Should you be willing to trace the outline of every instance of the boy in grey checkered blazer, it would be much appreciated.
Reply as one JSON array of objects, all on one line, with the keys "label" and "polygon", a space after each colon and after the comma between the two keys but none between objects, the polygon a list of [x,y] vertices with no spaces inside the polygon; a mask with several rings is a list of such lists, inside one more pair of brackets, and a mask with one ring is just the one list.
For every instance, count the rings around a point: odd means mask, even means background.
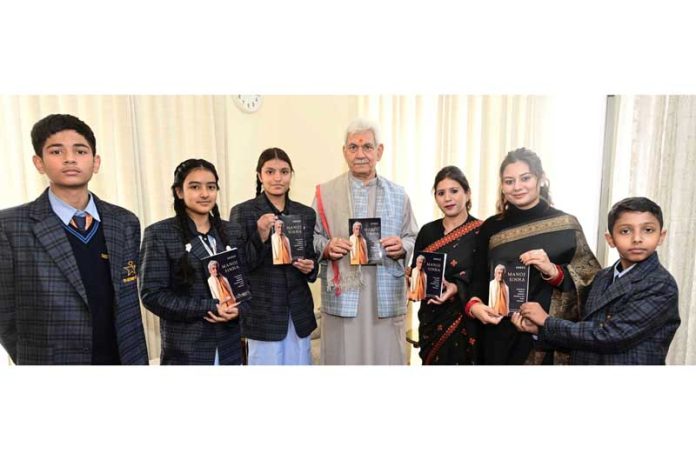
[{"label": "boy in grey checkered blazer", "polygon": [[582,309],[580,322],[573,322],[549,316],[535,303],[524,304],[519,314],[513,315],[513,323],[522,331],[538,334],[538,339],[555,347],[563,347],[571,350],[571,364],[590,364],[637,365],[664,364],[670,344],[680,323],[677,285],[671,274],[660,264],[656,249],[666,238],[661,208],[649,199],[641,197],[625,198],[613,206],[608,217],[608,231],[605,236],[610,246],[616,248],[620,257],[619,261],[596,275],[587,301]]},{"label": "boy in grey checkered blazer", "polygon": [[32,141],[35,152],[33,162],[38,171],[48,177],[51,185],[35,201],[0,212],[0,341],[15,364],[148,364],[148,359],[137,289],[136,273],[140,240],[140,226],[137,217],[130,211],[103,201],[88,191],[88,184],[93,174],[99,171],[100,158],[96,153],[96,140],[90,127],[76,117],[69,115],[49,115],[35,124],[32,130]]}]

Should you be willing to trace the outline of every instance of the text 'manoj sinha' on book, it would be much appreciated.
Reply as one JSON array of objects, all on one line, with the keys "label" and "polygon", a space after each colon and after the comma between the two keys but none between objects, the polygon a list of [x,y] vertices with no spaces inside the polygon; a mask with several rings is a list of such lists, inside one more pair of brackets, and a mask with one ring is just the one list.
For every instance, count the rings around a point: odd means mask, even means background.
[{"label": "text 'manoj sinha' on book", "polygon": [[443,253],[423,252],[417,252],[415,255],[415,265],[411,270],[411,275],[409,280],[408,299],[414,301],[421,301],[427,298],[438,297],[442,295],[443,282],[446,266],[447,255]]},{"label": "text 'manoj sinha' on book", "polygon": [[202,259],[205,271],[208,275],[208,284],[212,297],[220,301],[222,306],[227,306],[234,305],[240,302],[251,299],[251,294],[248,283],[242,272],[239,261],[237,248],[233,248],[206,258]]},{"label": "text 'manoj sinha' on book", "polygon": [[304,228],[304,221],[302,215],[280,215],[272,227],[271,241],[273,264],[278,265],[290,264],[296,260],[305,258],[305,248],[306,246]]},{"label": "text 'manoj sinha' on book", "polygon": [[510,316],[509,315],[520,310],[522,304],[527,302],[529,287],[529,267],[518,261],[495,261],[491,265],[491,269],[489,287],[489,305],[497,314]]},{"label": "text 'manoj sinha' on book", "polygon": [[383,249],[380,242],[381,236],[381,218],[351,218],[348,222],[349,239],[351,244],[350,259],[351,265],[375,265],[382,264],[383,254]]}]

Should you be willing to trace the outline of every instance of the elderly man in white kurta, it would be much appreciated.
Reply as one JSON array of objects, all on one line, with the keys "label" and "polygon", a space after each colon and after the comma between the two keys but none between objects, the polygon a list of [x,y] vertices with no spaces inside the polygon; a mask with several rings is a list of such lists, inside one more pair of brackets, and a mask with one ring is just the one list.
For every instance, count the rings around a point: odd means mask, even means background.
[{"label": "elderly man in white kurta", "polygon": [[[376,168],[384,149],[376,123],[358,118],[350,124],[346,132],[343,153],[350,171],[334,179],[318,186],[313,204],[318,216],[314,236],[314,249],[320,256],[321,301],[321,364],[406,364],[405,320],[407,300],[404,266],[413,249],[418,229],[409,199],[403,187],[377,175]],[[381,218],[383,256],[381,265],[350,266],[350,248],[348,218]]]}]

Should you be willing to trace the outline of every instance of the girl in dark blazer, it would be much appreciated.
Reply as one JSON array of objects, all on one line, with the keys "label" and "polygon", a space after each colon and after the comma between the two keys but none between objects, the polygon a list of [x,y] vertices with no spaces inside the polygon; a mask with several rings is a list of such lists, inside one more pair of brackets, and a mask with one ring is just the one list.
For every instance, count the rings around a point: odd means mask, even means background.
[{"label": "girl in dark blazer", "polygon": [[[244,310],[241,317],[242,335],[248,339],[249,353],[248,364],[311,364],[310,334],[317,326],[314,314],[314,305],[308,282],[314,282],[317,276],[316,256],[313,247],[313,231],[317,215],[312,208],[290,200],[288,193],[293,170],[290,158],[282,149],[270,148],[260,154],[257,166],[257,197],[238,205],[231,209],[230,220],[235,230],[231,243],[240,249],[240,258],[246,261],[252,297],[248,311]],[[303,217],[304,257],[286,265],[273,265],[271,244],[271,229],[280,214]]]},{"label": "girl in dark blazer", "polygon": [[231,228],[229,223],[221,220],[216,200],[219,187],[219,179],[214,165],[202,159],[189,159],[180,164],[175,171],[172,189],[176,216],[153,224],[145,229],[141,253],[140,297],[145,307],[160,317],[160,326],[162,345],[161,364],[241,364],[241,338],[238,318],[240,305],[236,304],[225,306],[211,296],[207,281],[208,275],[207,266],[202,259],[223,251],[230,247]]}]

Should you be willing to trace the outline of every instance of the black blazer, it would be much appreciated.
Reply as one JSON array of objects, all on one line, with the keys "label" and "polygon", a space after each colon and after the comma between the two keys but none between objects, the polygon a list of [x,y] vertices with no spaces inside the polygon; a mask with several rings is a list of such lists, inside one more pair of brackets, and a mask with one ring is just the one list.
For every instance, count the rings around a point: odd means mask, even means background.
[{"label": "black blazer", "polygon": [[263,193],[253,199],[239,204],[232,208],[229,219],[233,226],[233,237],[232,244],[240,249],[240,257],[246,264],[252,296],[248,310],[244,309],[241,316],[242,335],[250,339],[268,341],[278,341],[284,339],[288,330],[288,317],[292,317],[295,330],[300,338],[307,337],[317,326],[314,314],[314,303],[308,283],[316,280],[318,269],[317,259],[313,246],[313,232],[316,220],[316,214],[312,208],[290,200],[287,201],[284,214],[303,215],[306,258],[314,260],[314,270],[305,276],[292,265],[273,265],[270,238],[263,244],[257,230],[257,221],[262,214],[277,213]]},{"label": "black blazer", "polygon": [[[92,351],[92,321],[85,289],[72,248],[62,224],[50,206],[47,190],[33,202],[0,211],[0,340],[15,364],[90,364]],[[114,302],[114,321],[121,364],[149,364],[136,283],[136,271],[140,238],[140,226],[137,217],[130,211],[103,201],[93,194],[94,200],[102,221],[115,297]]]},{"label": "black blazer", "polygon": [[[188,254],[189,262],[194,270],[195,281],[187,293],[175,292],[172,280],[178,261],[186,250],[180,235],[179,225],[175,218],[169,218],[151,225],[145,229],[141,253],[140,296],[145,307],[160,317],[161,347],[161,364],[189,364],[212,365],[217,347],[220,364],[241,364],[241,343],[239,318],[223,323],[210,323],[204,319],[208,311],[217,312],[217,300],[213,298],[209,290],[207,280],[208,275],[201,259],[209,256],[202,243],[197,237],[190,241],[191,249]],[[228,239],[231,235],[231,227],[225,222]]]}]

